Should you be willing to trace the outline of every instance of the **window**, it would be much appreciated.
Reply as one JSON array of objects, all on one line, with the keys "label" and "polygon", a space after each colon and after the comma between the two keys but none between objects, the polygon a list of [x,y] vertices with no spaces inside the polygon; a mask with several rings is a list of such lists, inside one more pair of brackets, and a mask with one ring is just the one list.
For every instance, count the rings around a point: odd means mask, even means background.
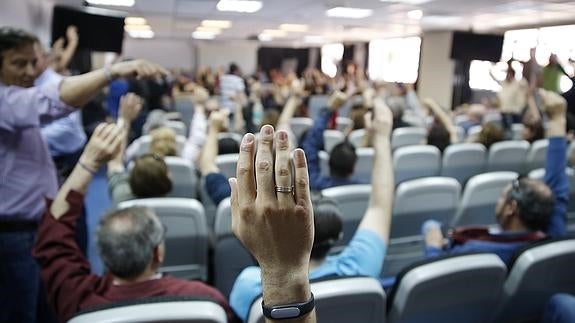
[{"label": "window", "polygon": [[330,77],[335,77],[337,73],[339,65],[343,57],[344,49],[344,45],[340,43],[333,44],[329,44],[322,46],[321,51],[321,71]]},{"label": "window", "polygon": [[420,37],[410,37],[406,38],[401,38],[374,40],[369,43],[369,52],[368,71],[371,80],[382,80],[388,82],[413,83],[417,80],[419,65],[419,61],[421,41]]}]

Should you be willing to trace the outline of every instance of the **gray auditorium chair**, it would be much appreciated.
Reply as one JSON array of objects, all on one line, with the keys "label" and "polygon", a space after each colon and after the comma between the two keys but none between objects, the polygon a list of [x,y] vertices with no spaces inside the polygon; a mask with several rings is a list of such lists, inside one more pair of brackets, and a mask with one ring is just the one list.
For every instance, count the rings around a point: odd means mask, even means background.
[{"label": "gray auditorium chair", "polygon": [[404,127],[393,130],[391,141],[391,145],[392,149],[396,149],[400,147],[408,146],[413,145],[419,145],[424,144],[427,138],[428,132],[426,128],[420,127]]},{"label": "gray auditorium chair", "polygon": [[308,106],[308,116],[313,120],[317,119],[321,110],[322,109],[328,107],[329,96],[327,95],[313,95],[309,97]]},{"label": "gray auditorium chair", "polygon": [[416,261],[424,258],[422,245],[421,226],[425,220],[434,219],[448,224],[454,215],[460,200],[461,186],[455,179],[444,177],[429,177],[403,182],[396,189],[390,235],[390,239],[382,273],[383,277],[395,276],[405,267]]},{"label": "gray auditorium chair", "polygon": [[228,138],[233,140],[238,144],[238,148],[241,144],[242,138],[243,138],[241,134],[230,132],[223,132],[218,134],[218,141],[224,139],[228,139]]},{"label": "gray auditorium chair", "polygon": [[170,120],[166,121],[165,126],[174,130],[176,134],[177,135],[187,137],[187,128],[184,122],[176,120]]},{"label": "gray auditorium chair", "polygon": [[511,171],[519,173],[523,173],[523,166],[530,146],[529,142],[521,140],[523,141],[505,141],[494,143],[490,148],[488,152],[486,171],[488,172],[501,171]]},{"label": "gray auditorium chair", "polygon": [[[343,323],[355,322],[368,323],[385,323],[386,295],[381,286],[378,280],[370,277],[338,277],[311,283],[311,290],[314,295],[316,314],[318,322]],[[264,319],[261,307],[262,297],[254,301],[250,310],[247,323],[263,323]]]},{"label": "gray auditorium chair", "polygon": [[329,188],[321,191],[322,196],[329,198],[335,201],[342,213],[343,217],[343,230],[344,234],[342,239],[338,242],[337,246],[345,246],[352,238],[367,208],[371,191],[371,185],[367,184],[360,184],[356,185],[348,185]]},{"label": "gray auditorium chair", "polygon": [[524,168],[524,173],[527,173],[531,171],[539,168],[543,168],[545,166],[546,160],[547,151],[549,143],[548,139],[541,139],[543,140],[538,140],[532,143],[530,147],[526,156]]},{"label": "gray auditorium chair", "polygon": [[329,129],[324,131],[323,135],[324,141],[324,150],[327,152],[331,152],[332,148],[345,140],[345,136],[341,131],[337,130],[329,130]]},{"label": "gray auditorium chair", "polygon": [[524,125],[521,123],[515,123],[511,125],[511,131],[512,135],[511,136],[512,140],[522,140],[523,138]]},{"label": "gray auditorium chair", "polygon": [[495,207],[502,191],[513,180],[517,178],[518,174],[514,172],[493,172],[474,176],[468,181],[464,189],[460,205],[452,222],[452,226],[473,225],[488,225],[496,223],[495,214]]},{"label": "gray auditorium chair", "polygon": [[545,303],[555,293],[575,293],[575,238],[566,240],[550,241],[532,246],[520,253],[512,265],[507,279],[504,285],[503,297],[497,322],[539,322]]},{"label": "gray auditorium chair", "polygon": [[198,279],[207,280],[208,231],[203,206],[199,201],[193,199],[175,198],[150,198],[148,199],[139,199],[122,202],[118,206],[119,209],[135,206],[144,206],[153,209],[167,229],[166,244],[166,256],[163,265],[160,269],[161,272],[165,272],[177,277],[188,279]]},{"label": "gray auditorium chair", "polygon": [[394,323],[438,322],[447,323],[473,322],[482,323],[491,321],[494,309],[500,299],[507,270],[505,265],[498,256],[491,254],[469,254],[446,257],[425,261],[408,268],[398,276],[397,282],[389,294],[388,305],[388,321]]},{"label": "gray auditorium chair", "polygon": [[353,129],[354,124],[352,120],[350,118],[346,117],[337,117],[336,120],[336,129],[342,132],[349,128]]},{"label": "gray auditorium chair", "polygon": [[290,121],[290,127],[293,133],[299,142],[300,140],[301,142],[303,134],[313,127],[314,121],[314,120],[310,118],[306,118],[298,117],[296,118],[292,118]]},{"label": "gray auditorium chair", "polygon": [[224,309],[215,301],[197,297],[177,296],[161,296],[151,298],[111,303],[96,307],[92,309],[81,312],[68,321],[68,323],[138,323],[142,322],[165,323],[183,322],[198,323],[227,323],[227,315]]},{"label": "gray auditorium chair", "polygon": [[371,183],[371,176],[373,171],[374,159],[374,153],[375,153],[373,148],[363,147],[365,148],[356,148],[357,161],[355,167],[353,178],[360,181],[362,183]]},{"label": "gray auditorium chair", "polygon": [[480,174],[484,171],[486,160],[486,148],[482,144],[474,143],[460,143],[450,145],[444,150],[442,158],[442,166],[440,174],[441,176],[450,177],[457,179],[461,185],[465,184],[470,177]]},{"label": "gray auditorium chair", "polygon": [[364,141],[365,143],[366,130],[364,129],[356,129],[358,130],[354,130],[349,134],[348,138],[349,142],[357,148],[365,146]]},{"label": "gray auditorium chair", "polygon": [[324,176],[330,176],[329,162],[330,154],[323,150],[318,152],[318,156],[320,161],[320,167],[321,175]]},{"label": "gray auditorium chair", "polygon": [[[140,145],[134,157],[137,157],[150,152],[151,139],[151,135],[142,135],[138,140],[140,141]],[[186,141],[186,137],[177,135],[176,138],[177,149],[178,155],[182,155],[181,154],[184,148]]]},{"label": "gray auditorium chair", "polygon": [[441,163],[441,153],[437,147],[429,145],[412,145],[414,146],[401,147],[395,150],[393,154],[394,177],[396,185],[404,181],[423,177],[438,176],[440,171]]},{"label": "gray auditorium chair", "polygon": [[179,112],[180,118],[184,123],[186,125],[190,125],[191,121],[193,117],[194,109],[193,103],[190,96],[176,96],[174,99],[174,103],[175,111]]},{"label": "gray auditorium chair", "polygon": [[221,173],[222,173],[228,178],[232,177],[236,177],[236,171],[239,154],[226,154],[222,155],[218,155],[215,162]]},{"label": "gray auditorium chair", "polygon": [[194,168],[189,161],[179,157],[174,157],[167,156],[164,159],[168,167],[173,186],[171,192],[166,196],[169,197],[196,198],[197,182],[198,182],[196,173]]},{"label": "gray auditorium chair", "polygon": [[213,262],[214,260],[214,286],[228,298],[237,277],[243,269],[249,266],[256,266],[257,264],[249,252],[235,236],[232,231],[231,224],[231,212],[230,197],[221,201],[217,208],[215,226],[214,225],[215,240]]}]

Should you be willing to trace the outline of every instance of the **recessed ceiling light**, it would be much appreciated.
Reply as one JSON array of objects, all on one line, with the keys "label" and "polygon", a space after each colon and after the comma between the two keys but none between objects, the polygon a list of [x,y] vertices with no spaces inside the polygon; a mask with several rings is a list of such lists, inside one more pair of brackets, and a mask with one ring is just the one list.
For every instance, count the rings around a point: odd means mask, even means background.
[{"label": "recessed ceiling light", "polygon": [[414,5],[418,5],[423,4],[434,0],[379,0],[382,2],[398,3],[405,4]]},{"label": "recessed ceiling light", "polygon": [[126,25],[124,26],[124,30],[129,32],[132,31],[133,31],[152,30],[150,25],[144,24],[146,25]]},{"label": "recessed ceiling light", "polygon": [[86,0],[87,3],[93,5],[117,6],[122,6],[131,7],[135,5],[135,0]]},{"label": "recessed ceiling light", "polygon": [[279,27],[280,30],[283,30],[289,32],[306,32],[309,30],[309,26],[304,24],[281,24]]},{"label": "recessed ceiling light", "polygon": [[154,36],[154,32],[151,30],[130,30],[132,31],[128,31],[128,35],[133,38],[143,38],[147,39],[155,37]]},{"label": "recessed ceiling light", "polygon": [[215,34],[212,32],[199,31],[195,31],[192,33],[192,37],[195,39],[204,40],[210,40],[215,38],[216,34]]},{"label": "recessed ceiling light", "polygon": [[262,31],[262,34],[266,34],[271,36],[274,37],[285,37],[287,36],[287,32],[283,30],[267,29],[266,29]]},{"label": "recessed ceiling light", "polygon": [[201,23],[202,26],[206,27],[210,27],[223,29],[230,28],[232,25],[231,21],[225,20],[203,20]]},{"label": "recessed ceiling light", "polygon": [[263,5],[261,1],[243,0],[220,0],[216,6],[219,11],[228,11],[244,13],[253,13],[259,11]]},{"label": "recessed ceiling light", "polygon": [[268,42],[273,40],[273,37],[271,35],[262,33],[258,35],[258,40],[264,42]]},{"label": "recessed ceiling light", "polygon": [[407,11],[407,15],[409,19],[418,20],[422,19],[423,15],[423,11],[421,10],[412,10],[408,12]]},{"label": "recessed ceiling light", "polygon": [[326,39],[322,36],[314,35],[307,35],[309,36],[305,36],[303,41],[306,43],[312,43],[317,44],[324,43]]},{"label": "recessed ceiling light", "polygon": [[366,9],[346,7],[336,7],[326,11],[326,16],[331,17],[343,18],[358,19],[365,18],[370,16],[374,13],[372,9]]},{"label": "recessed ceiling light", "polygon": [[127,17],[124,19],[124,23],[127,25],[146,25],[147,23],[146,19],[142,17]]},{"label": "recessed ceiling light", "polygon": [[217,28],[201,26],[198,26],[196,29],[196,31],[203,32],[212,33],[216,35],[221,33],[221,29]]}]

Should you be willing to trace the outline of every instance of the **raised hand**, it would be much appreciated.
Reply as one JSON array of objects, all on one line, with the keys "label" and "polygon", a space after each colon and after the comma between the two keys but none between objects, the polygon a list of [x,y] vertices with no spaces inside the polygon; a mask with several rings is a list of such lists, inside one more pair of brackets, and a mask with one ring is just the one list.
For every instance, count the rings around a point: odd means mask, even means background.
[{"label": "raised hand", "polygon": [[104,124],[104,123],[97,126],[93,134],[85,148],[79,162],[86,166],[90,169],[94,171],[98,170],[101,166],[111,160],[116,155],[122,144],[124,133],[123,129],[114,124]]},{"label": "raised hand", "polygon": [[139,114],[142,108],[143,102],[141,97],[133,93],[129,93],[121,97],[120,102],[120,115],[126,122],[131,123]]},{"label": "raised hand", "polygon": [[142,59],[136,60],[121,62],[112,65],[110,69],[113,76],[116,77],[135,77],[139,79],[150,78],[154,78],[160,76],[165,76],[170,73],[165,69],[159,65]]}]

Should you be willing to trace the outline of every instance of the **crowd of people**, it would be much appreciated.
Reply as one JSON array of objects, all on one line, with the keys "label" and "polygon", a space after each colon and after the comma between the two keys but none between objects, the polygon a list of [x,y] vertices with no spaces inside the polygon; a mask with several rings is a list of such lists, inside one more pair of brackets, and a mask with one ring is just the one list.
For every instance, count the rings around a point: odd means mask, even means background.
[{"label": "crowd of people", "polygon": [[[349,63],[336,78],[330,78],[316,69],[306,69],[301,76],[274,70],[245,76],[238,65],[231,63],[228,70],[199,69],[195,75],[164,68],[147,60],[127,59],[88,73],[71,76],[67,67],[79,40],[74,27],[46,54],[36,36],[18,29],[3,26],[0,30],[0,296],[0,322],[38,322],[67,321],[80,311],[104,304],[163,295],[209,297],[224,307],[229,321],[246,321],[252,302],[263,294],[262,310],[267,318],[275,321],[283,308],[299,308],[297,314],[284,314],[301,322],[315,322],[314,300],[309,280],[325,277],[359,275],[380,278],[389,242],[395,189],[391,142],[392,131],[405,126],[427,128],[426,144],[436,146],[440,150],[467,139],[487,146],[512,138],[512,123],[524,123],[523,139],[532,142],[546,137],[549,141],[543,181],[519,177],[504,189],[494,211],[494,222],[499,225],[498,233],[486,228],[456,228],[445,238],[445,225],[435,221],[422,222],[426,258],[473,251],[496,253],[507,265],[522,247],[544,239],[565,237],[569,185],[566,173],[568,141],[572,135],[569,121],[574,110],[572,94],[559,95],[558,78],[565,71],[553,56],[548,67],[540,68],[533,59],[525,63],[520,81],[511,63],[496,99],[446,110],[430,98],[419,100],[413,85],[373,83],[358,66]],[[167,251],[164,241],[167,234],[160,217],[149,208],[135,207],[114,210],[101,216],[95,238],[106,272],[101,276],[93,274],[85,253],[84,201],[90,182],[106,166],[110,197],[115,204],[132,199],[167,196],[173,189],[173,179],[165,158],[178,155],[197,170],[211,203],[216,205],[231,196],[232,230],[259,264],[245,268],[237,277],[229,297],[205,282],[177,279],[159,272]],[[331,187],[368,182],[356,177],[357,147],[346,140],[329,150],[328,175],[322,175],[319,153],[325,148],[324,131],[337,127],[337,119],[347,105],[352,123],[342,132],[365,129],[363,145],[374,149],[370,196],[367,208],[353,237],[339,254],[330,253],[343,234],[342,215],[335,202],[316,195],[322,190]],[[294,117],[309,117],[311,96],[328,94],[329,100],[305,133],[296,135],[289,124]],[[575,317],[573,296],[561,295],[553,298],[546,317]],[[218,154],[238,154],[236,177],[228,178],[215,164]],[[174,110],[175,100],[187,100],[194,109],[190,121]],[[186,123],[187,136],[181,143],[170,123],[177,119]],[[232,132],[243,136],[240,143],[219,135]],[[142,134],[150,134],[149,152],[138,154],[145,144]],[[483,126],[478,136],[465,136],[473,126]]]}]

